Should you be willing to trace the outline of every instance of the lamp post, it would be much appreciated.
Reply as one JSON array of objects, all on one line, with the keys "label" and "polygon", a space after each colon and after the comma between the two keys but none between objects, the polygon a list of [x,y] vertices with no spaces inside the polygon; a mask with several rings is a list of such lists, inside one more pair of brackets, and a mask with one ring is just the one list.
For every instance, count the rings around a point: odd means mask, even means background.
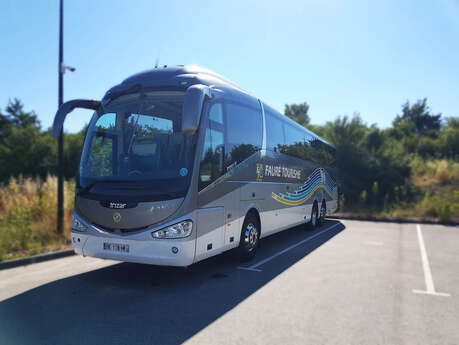
[{"label": "lamp post", "polygon": [[[64,184],[63,175],[63,129],[61,129],[58,140],[58,185],[57,208],[57,233],[63,233],[63,205],[64,197],[63,182]],[[63,0],[60,0],[59,19],[59,52],[58,75],[58,108],[63,104],[63,75],[66,70],[75,71],[75,68],[67,66],[63,64]]]}]

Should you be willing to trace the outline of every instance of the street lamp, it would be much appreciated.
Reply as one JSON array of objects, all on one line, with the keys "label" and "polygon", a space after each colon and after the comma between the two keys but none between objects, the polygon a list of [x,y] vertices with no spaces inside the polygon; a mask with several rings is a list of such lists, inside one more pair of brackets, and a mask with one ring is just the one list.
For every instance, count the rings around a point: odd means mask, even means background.
[{"label": "street lamp", "polygon": [[[64,181],[63,176],[63,129],[61,129],[58,140],[58,187],[57,210],[57,233],[63,233],[63,210],[64,192],[63,185]],[[72,72],[74,72],[76,68],[68,66],[63,63],[63,0],[60,0],[60,6],[59,35],[59,52],[58,75],[58,108],[63,104],[63,75],[67,69]]]}]

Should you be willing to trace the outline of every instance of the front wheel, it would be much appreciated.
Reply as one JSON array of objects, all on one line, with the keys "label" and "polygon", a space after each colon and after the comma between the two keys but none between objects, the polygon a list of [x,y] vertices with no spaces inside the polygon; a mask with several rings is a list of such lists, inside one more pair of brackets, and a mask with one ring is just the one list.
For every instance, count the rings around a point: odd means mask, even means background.
[{"label": "front wheel", "polygon": [[238,258],[242,261],[249,261],[254,257],[259,245],[260,231],[260,225],[257,218],[254,214],[250,213],[246,216],[242,228],[239,246],[237,249],[237,254]]}]

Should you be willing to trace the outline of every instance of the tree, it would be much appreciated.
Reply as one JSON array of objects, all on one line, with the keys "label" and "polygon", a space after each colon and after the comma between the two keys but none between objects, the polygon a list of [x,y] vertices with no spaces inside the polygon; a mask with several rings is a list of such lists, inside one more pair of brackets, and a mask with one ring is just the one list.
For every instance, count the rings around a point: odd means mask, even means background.
[{"label": "tree", "polygon": [[[36,114],[32,111],[28,112],[24,110],[24,104],[16,97],[13,101],[9,101],[4,113],[0,110],[0,183],[6,181],[12,176],[39,176],[43,178],[48,174],[57,174],[57,144],[51,134],[51,129],[43,131]],[[87,126],[78,133],[72,134],[65,134],[64,149],[64,174],[65,178],[74,178],[77,172],[84,137]]]},{"label": "tree", "polygon": [[402,115],[398,115],[393,122],[394,128],[401,127],[405,135],[415,134],[428,135],[440,130],[441,124],[441,112],[435,115],[431,113],[430,109],[427,105],[427,98],[417,101],[412,105],[410,105],[409,101],[402,105]]},{"label": "tree", "polygon": [[305,101],[304,103],[298,104],[292,104],[290,105],[286,104],[285,107],[284,114],[301,125],[304,126],[308,125],[310,122],[310,118],[308,114],[309,106]]},{"label": "tree", "polygon": [[25,112],[23,103],[15,97],[13,101],[10,100],[6,108],[6,114],[7,112],[6,118],[10,123],[12,125],[16,127],[25,128],[30,127],[34,127],[38,129],[40,128],[40,123],[35,112],[31,111],[32,112]]}]

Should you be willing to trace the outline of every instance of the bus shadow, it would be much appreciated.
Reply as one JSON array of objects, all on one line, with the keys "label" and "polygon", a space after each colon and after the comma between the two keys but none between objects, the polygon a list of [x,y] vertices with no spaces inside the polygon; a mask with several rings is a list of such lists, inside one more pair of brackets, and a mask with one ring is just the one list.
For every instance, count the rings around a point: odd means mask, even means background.
[{"label": "bus shadow", "polygon": [[[233,257],[231,251],[184,269],[122,263],[55,281],[33,289],[4,301],[0,303],[0,332],[3,344],[94,344],[98,343],[117,344],[177,344],[182,343],[226,313],[277,276],[345,229],[344,225],[334,220],[328,220],[324,227],[313,232],[293,228],[263,239],[255,260],[243,266],[253,265],[309,237],[313,238],[276,257],[260,266],[261,273],[239,269],[240,264]],[[312,237],[327,227],[334,227],[318,236]]]}]

